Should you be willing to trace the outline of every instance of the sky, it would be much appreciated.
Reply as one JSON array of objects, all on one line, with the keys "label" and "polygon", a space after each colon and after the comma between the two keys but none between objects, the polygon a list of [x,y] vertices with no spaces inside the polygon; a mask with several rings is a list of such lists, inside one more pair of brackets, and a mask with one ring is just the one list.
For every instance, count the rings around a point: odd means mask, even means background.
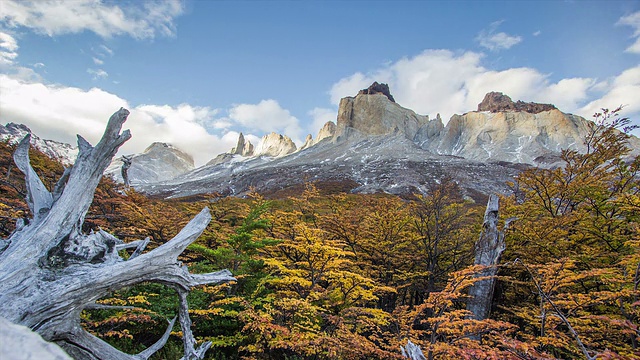
[{"label": "sky", "polygon": [[300,146],[308,133],[314,136],[326,121],[336,121],[339,101],[376,81],[388,83],[397,103],[433,119],[439,113],[445,123],[453,115],[475,110],[487,91],[501,91],[515,100],[554,103],[560,110],[590,119],[600,109],[624,106],[622,114],[640,125],[640,1],[477,1],[238,1],[172,0],[142,1],[82,0],[50,1],[0,0],[0,123],[24,123],[39,137],[75,144],[77,133],[96,144],[110,115],[122,106],[132,111],[124,128],[130,128],[133,138],[121,148],[121,155],[141,152],[154,141],[169,142],[194,156],[197,166],[234,147],[240,131],[255,145],[269,131],[287,135]]}]

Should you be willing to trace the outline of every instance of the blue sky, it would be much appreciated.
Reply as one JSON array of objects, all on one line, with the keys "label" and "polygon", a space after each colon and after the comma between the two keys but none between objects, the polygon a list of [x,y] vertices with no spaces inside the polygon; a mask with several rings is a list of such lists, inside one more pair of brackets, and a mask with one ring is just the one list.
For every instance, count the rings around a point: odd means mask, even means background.
[{"label": "blue sky", "polygon": [[308,132],[315,136],[324,122],[335,119],[340,97],[352,95],[375,80],[388,83],[399,104],[432,117],[440,112],[445,122],[453,114],[474,110],[487,91],[501,91],[518,100],[555,103],[561,110],[589,118],[598,108],[626,105],[625,114],[640,124],[640,1],[174,1],[102,1],[98,0],[34,1],[0,0],[0,122],[24,122],[39,136],[72,143],[76,132],[96,142],[109,115],[123,105],[133,111],[127,124],[134,136],[121,152],[140,152],[153,141],[168,141],[194,155],[199,165],[234,146],[240,130],[255,144],[263,134],[273,131],[291,136],[299,145]]}]

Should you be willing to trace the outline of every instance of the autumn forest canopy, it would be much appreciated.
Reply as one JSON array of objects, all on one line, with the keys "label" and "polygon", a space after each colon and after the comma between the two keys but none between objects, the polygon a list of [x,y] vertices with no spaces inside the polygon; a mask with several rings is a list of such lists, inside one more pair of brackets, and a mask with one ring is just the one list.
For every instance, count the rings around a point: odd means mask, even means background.
[{"label": "autumn forest canopy", "polygon": [[[148,197],[105,177],[101,180],[82,228],[86,232],[102,229],[127,242],[150,237],[147,252],[166,243],[206,206],[213,217],[205,231],[179,258],[193,274],[229,269],[238,281],[195,288],[188,296],[193,335],[197,341],[212,341],[207,359],[402,359],[400,348],[410,340],[421,348],[428,359],[640,359],[640,156],[631,157],[623,128],[629,124],[615,112],[603,112],[585,141],[587,152],[562,151],[563,166],[553,169],[528,168],[509,184],[512,193],[500,196],[499,228],[504,232],[505,249],[499,261],[489,317],[477,320],[467,308],[470,287],[483,279],[481,266],[474,266],[475,247],[482,230],[486,199],[482,202],[467,198],[454,180],[446,177],[429,184],[427,193],[406,195],[340,193],[332,184],[310,182],[276,195],[254,193],[245,198],[222,197],[218,194],[168,200]],[[167,320],[175,317],[180,295],[170,287],[156,283],[145,283],[117,290],[97,302],[118,307],[82,311],[81,322],[85,329],[126,353],[138,353],[155,342],[165,331]],[[17,146],[0,141],[0,237],[7,238],[15,229],[16,220],[30,217],[24,177],[11,158]],[[50,192],[65,170],[62,165],[31,148],[31,164]],[[170,359],[182,357],[181,328],[176,324],[167,344],[152,358]],[[131,250],[121,250],[121,257],[133,256]]]}]

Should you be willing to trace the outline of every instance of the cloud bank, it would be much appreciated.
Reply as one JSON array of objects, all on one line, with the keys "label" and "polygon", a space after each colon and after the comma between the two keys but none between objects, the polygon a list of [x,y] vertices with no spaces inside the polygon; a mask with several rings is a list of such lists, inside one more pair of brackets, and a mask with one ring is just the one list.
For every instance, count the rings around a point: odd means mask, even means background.
[{"label": "cloud bank", "polygon": [[292,116],[289,110],[282,108],[275,99],[261,100],[258,104],[242,104],[234,105],[229,111],[228,119],[249,129],[254,131],[265,132],[275,132],[288,135],[295,142],[300,143],[300,139],[302,135],[302,129],[300,128],[299,121],[296,117]]},{"label": "cloud bank", "polygon": [[100,0],[47,1],[35,0],[31,1],[19,0],[2,0],[2,11],[0,15],[0,20],[6,23],[10,27],[24,27],[32,29],[36,32],[50,36],[91,31],[102,37],[107,38],[117,35],[128,35],[138,39],[154,38],[157,34],[168,36],[174,36],[176,31],[173,19],[182,14],[184,10],[180,0],[167,0],[141,3],[133,2],[126,5],[122,3],[107,2]]},{"label": "cloud bank", "polygon": [[530,101],[555,104],[562,111],[576,113],[588,119],[601,107],[615,108],[621,104],[628,105],[624,111],[627,116],[640,113],[640,71],[639,67],[629,69],[611,79],[599,82],[592,78],[568,78],[553,82],[548,74],[544,74],[535,69],[523,67],[500,70],[490,70],[481,65],[484,54],[470,51],[458,53],[448,50],[427,50],[413,57],[403,58],[366,74],[358,72],[337,81],[330,90],[331,103],[338,105],[340,97],[357,95],[358,90],[368,87],[373,81],[385,82],[389,84],[392,93],[399,104],[432,117],[441,112],[444,122],[452,115],[474,110],[485,94],[491,91],[499,91],[508,95],[514,100]]},{"label": "cloud bank", "polygon": [[3,121],[7,121],[27,124],[39,137],[75,144],[75,134],[80,134],[94,145],[99,140],[111,114],[121,107],[128,108],[132,112],[124,126],[132,131],[132,137],[121,149],[120,154],[137,153],[141,152],[154,141],[167,142],[173,144],[194,156],[197,165],[202,165],[220,153],[228,151],[235,143],[237,139],[209,133],[203,124],[211,122],[218,110],[205,107],[197,107],[186,104],[179,105],[174,107],[166,105],[140,105],[132,108],[125,99],[97,88],[93,88],[87,91],[77,88],[25,82],[7,75],[0,74],[0,109]]}]

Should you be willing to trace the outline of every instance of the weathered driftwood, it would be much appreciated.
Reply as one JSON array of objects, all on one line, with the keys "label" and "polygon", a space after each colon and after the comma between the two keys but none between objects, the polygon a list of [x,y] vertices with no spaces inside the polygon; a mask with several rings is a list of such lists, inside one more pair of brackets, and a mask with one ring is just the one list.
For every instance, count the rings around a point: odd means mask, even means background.
[{"label": "weathered driftwood", "polygon": [[427,360],[420,347],[409,340],[408,340],[407,344],[405,347],[401,347],[402,356],[411,360]]},{"label": "weathered driftwood", "polygon": [[121,159],[122,160],[121,175],[123,179],[123,181],[126,187],[130,187],[130,183],[128,175],[128,170],[130,167],[132,163],[132,156],[128,156],[128,157],[123,155]]},{"label": "weathered driftwood", "polygon": [[478,320],[486,319],[489,315],[493,294],[496,279],[497,267],[501,254],[505,249],[504,232],[498,230],[499,208],[499,203],[497,195],[490,195],[484,217],[483,228],[480,237],[475,246],[475,265],[481,265],[485,267],[477,276],[483,278],[475,283],[469,290],[469,299],[467,303],[467,308],[472,314],[472,318]]},{"label": "weathered driftwood", "polygon": [[[182,327],[185,359],[201,358],[211,343],[205,343],[196,349],[196,342],[191,332],[186,295],[193,286],[212,284],[235,280],[227,270],[206,274],[191,274],[177,260],[178,255],[201,234],[211,219],[208,208],[204,209],[170,241],[151,251],[142,253],[150,239],[128,244],[101,230],[87,234],[81,233],[81,227],[99,181],[117,150],[130,137],[129,130],[119,133],[129,113],[127,109],[120,109],[110,118],[103,137],[95,147],[78,135],[79,154],[75,163],[65,174],[52,193],[48,191],[31,167],[28,153],[29,135],[19,144],[13,158],[26,177],[28,193],[27,202],[34,216],[28,223],[18,228],[5,242],[6,246],[0,254],[0,315],[13,323],[26,326],[40,334],[46,340],[55,342],[75,358],[88,359],[147,359],[166,343],[175,320],[170,321],[164,336],[148,349],[137,355],[125,354],[85,331],[80,324],[80,314],[83,309],[95,307],[95,301],[120,288],[147,281],[163,283],[176,289],[180,297],[179,322]],[[135,246],[135,253],[126,261],[118,255],[118,250]]]}]

